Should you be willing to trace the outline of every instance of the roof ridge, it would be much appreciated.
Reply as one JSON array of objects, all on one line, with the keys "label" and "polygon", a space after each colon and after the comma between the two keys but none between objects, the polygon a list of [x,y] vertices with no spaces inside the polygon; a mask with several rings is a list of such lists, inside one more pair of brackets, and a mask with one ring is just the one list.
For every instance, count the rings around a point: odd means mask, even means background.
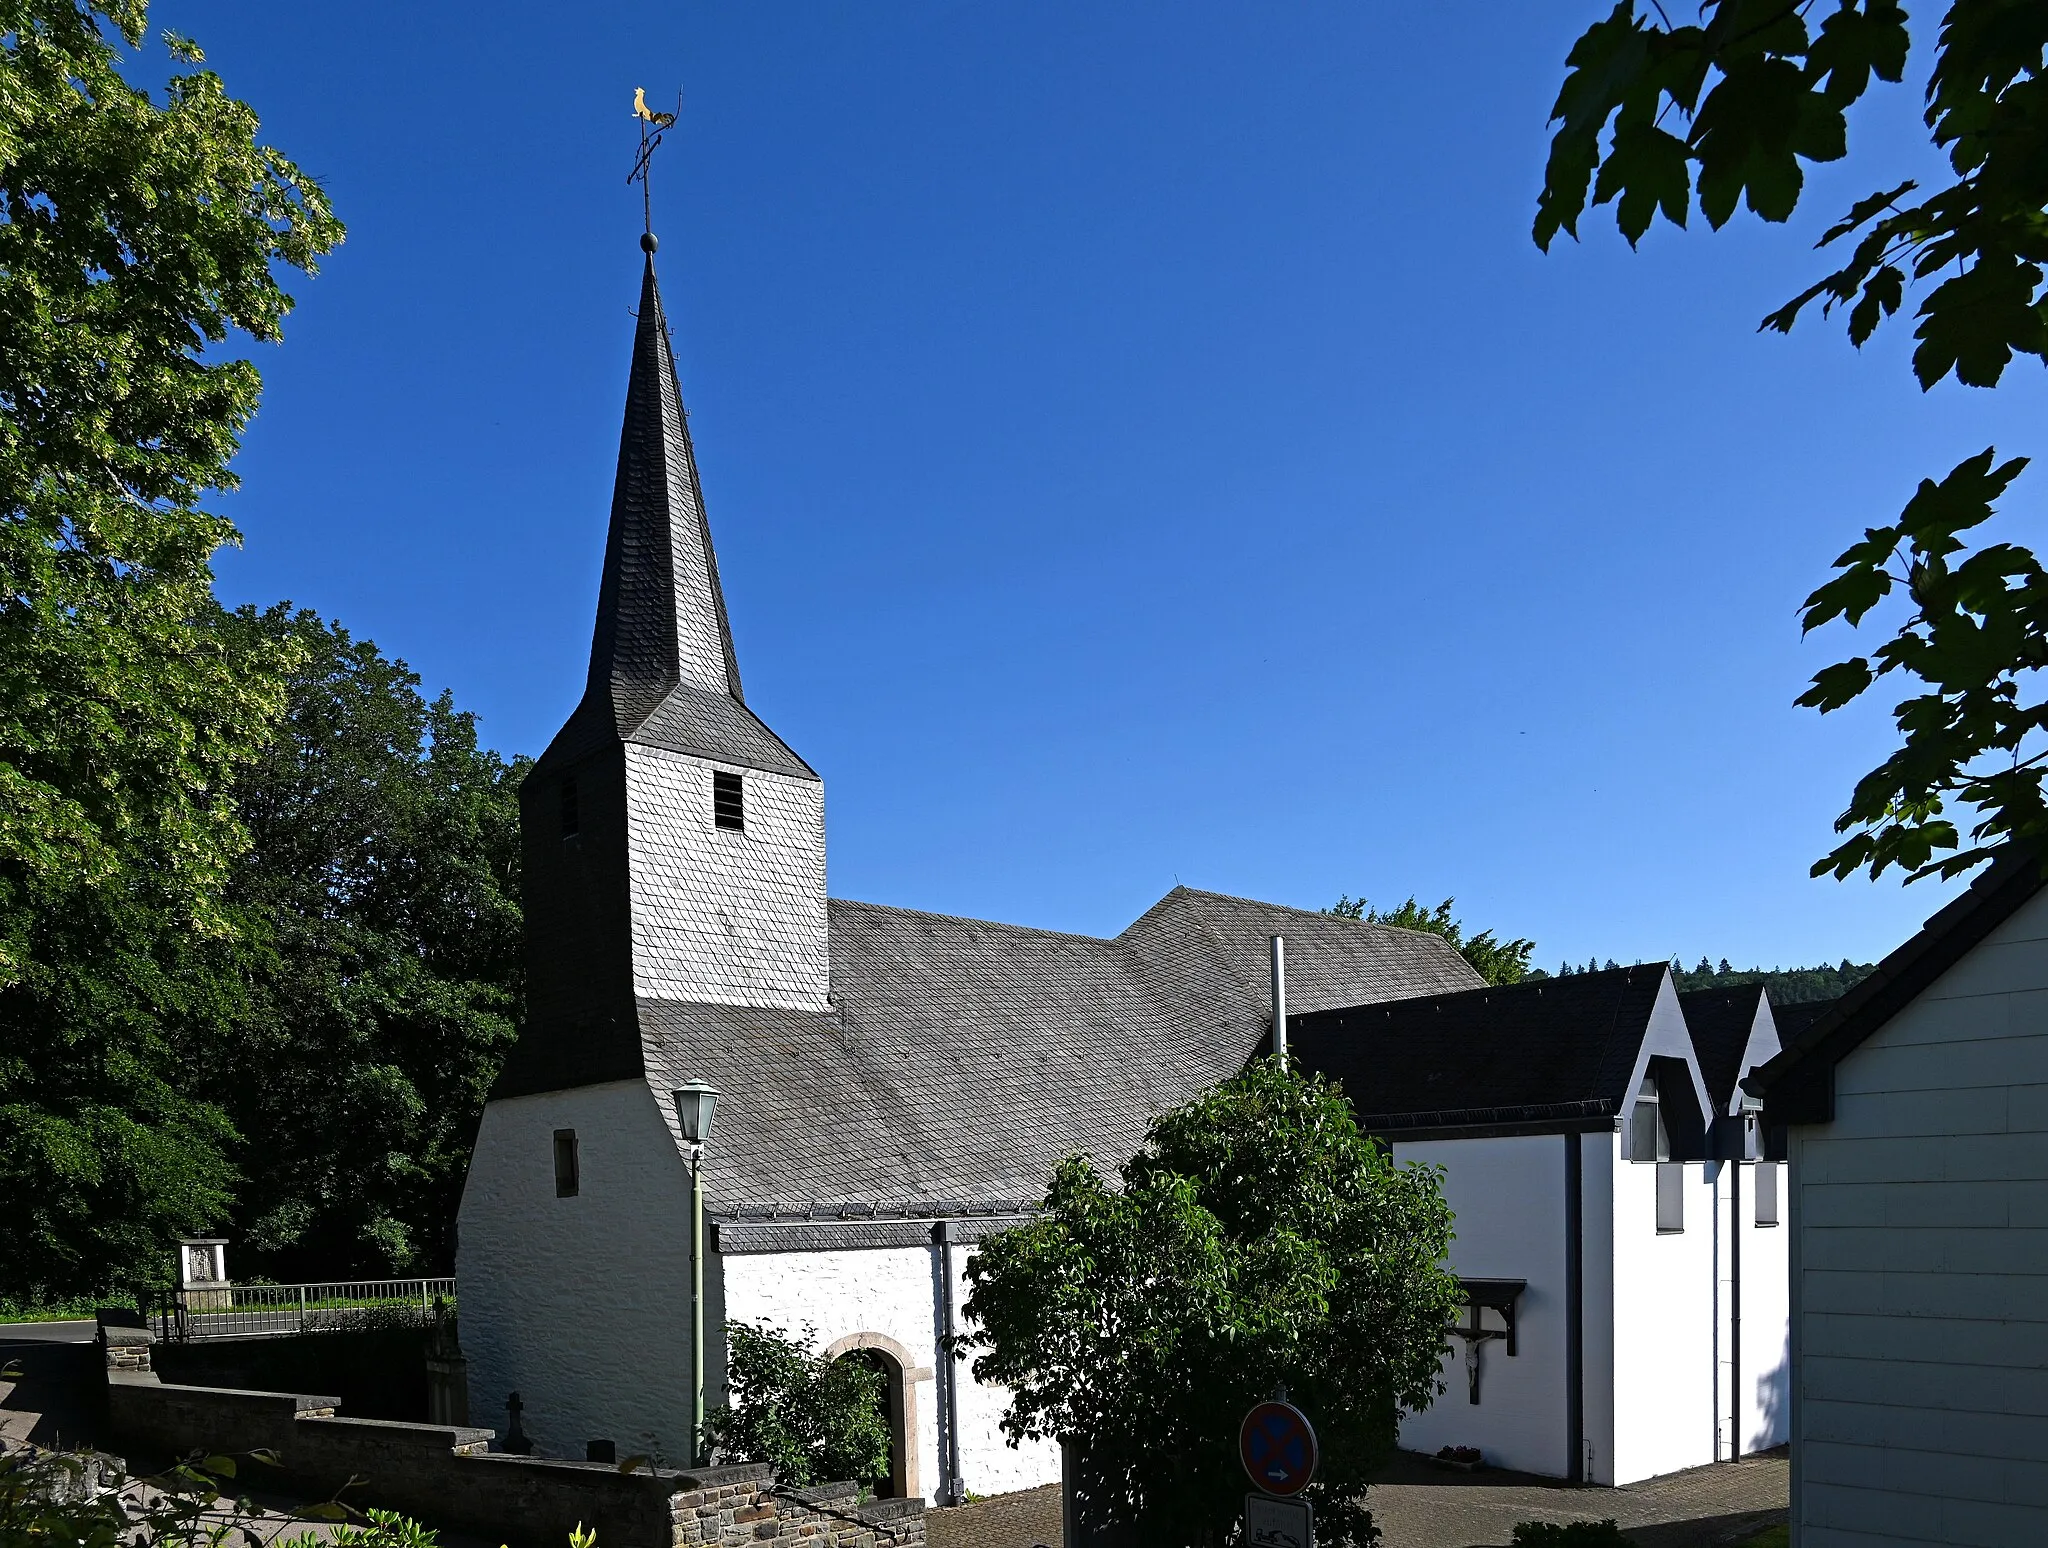
[{"label": "roof ridge", "polygon": [[1382,931],[1409,937],[1421,937],[1443,941],[1449,946],[1448,940],[1438,932],[1391,924],[1383,920],[1369,920],[1320,909],[1310,909],[1239,895],[1178,885],[1160,900],[1163,904],[1177,893],[1235,903],[1307,919],[1326,920],[1344,927]]},{"label": "roof ridge", "polygon": [[828,905],[938,920],[956,924],[969,924],[1019,933],[1082,941],[1105,946],[1115,944],[1117,938],[1098,936],[971,916],[946,914],[941,912],[839,897],[828,897]]}]

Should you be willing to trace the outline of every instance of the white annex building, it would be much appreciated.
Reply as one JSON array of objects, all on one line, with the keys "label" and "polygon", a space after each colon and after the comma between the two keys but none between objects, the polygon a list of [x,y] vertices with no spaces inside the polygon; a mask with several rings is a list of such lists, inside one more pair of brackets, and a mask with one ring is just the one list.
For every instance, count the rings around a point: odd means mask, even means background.
[{"label": "white annex building", "polygon": [[[1477,1389],[1454,1357],[1439,1407],[1410,1421],[1410,1444],[1476,1444],[1501,1464],[1607,1481],[1705,1462],[1772,1437],[1743,1386],[1783,1356],[1782,1272],[1745,1221],[1760,1169],[1708,1162],[1740,1071],[1774,1051],[1768,1008],[1753,994],[1741,1046],[1704,1058],[1661,967],[1552,981],[1549,998],[1490,990],[1440,937],[1177,888],[1112,940],[827,899],[823,781],[745,703],[650,253],[645,270],[587,690],[521,789],[528,972],[528,1019],[483,1117],[460,1212],[459,1269],[472,1417],[490,1425],[519,1393],[523,1430],[543,1454],[581,1458],[592,1441],[681,1463],[690,1451],[692,1252],[704,1255],[709,1402],[724,1400],[724,1323],[769,1322],[878,1363],[889,1378],[894,1454],[888,1492],[948,1500],[1033,1486],[1058,1477],[1056,1448],[1007,1446],[996,1425],[1007,1399],[937,1353],[960,1314],[966,1262],[980,1236],[1028,1213],[1059,1156],[1082,1149],[1112,1167],[1136,1151],[1151,1116],[1228,1077],[1269,1044],[1267,939],[1287,938],[1289,1025],[1403,1156],[1445,1161],[1479,1331],[1516,1329],[1481,1349]],[[1515,1005],[1537,1005],[1577,1060],[1559,1085],[1497,1031],[1486,1059],[1428,1029],[1443,1006],[1482,1030]],[[1408,1028],[1402,1094],[1376,1089],[1347,1049],[1344,1026],[1391,1002]],[[699,1080],[722,1093],[704,1165],[708,1228],[692,1243],[690,1169],[668,1093]],[[1741,1364],[1729,1362],[1729,1265],[1741,1244]],[[1685,1229],[1657,1230],[1675,1185]]]},{"label": "white annex building", "polygon": [[1439,1165],[1457,1224],[1450,1258],[1471,1302],[1445,1366],[1446,1393],[1401,1428],[1408,1450],[1474,1447],[1493,1465],[1585,1482],[1617,1485],[1782,1444],[1787,1373],[1784,1233],[1777,1228],[1777,1162],[1762,1160],[1754,1114],[1744,1115],[1735,1079],[1779,1048],[1771,1011],[1760,987],[1679,996],[1663,963],[1288,1017],[1296,1061],[1340,1081],[1365,1128],[1390,1140],[1396,1162]]}]

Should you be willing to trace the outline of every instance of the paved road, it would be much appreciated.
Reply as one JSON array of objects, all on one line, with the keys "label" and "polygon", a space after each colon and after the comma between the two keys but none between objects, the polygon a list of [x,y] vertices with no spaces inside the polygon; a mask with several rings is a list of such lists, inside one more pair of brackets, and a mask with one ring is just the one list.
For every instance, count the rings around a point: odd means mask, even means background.
[{"label": "paved road", "polygon": [[96,1323],[91,1320],[67,1320],[12,1323],[0,1323],[0,1344],[18,1341],[70,1343],[90,1343],[96,1338]]}]

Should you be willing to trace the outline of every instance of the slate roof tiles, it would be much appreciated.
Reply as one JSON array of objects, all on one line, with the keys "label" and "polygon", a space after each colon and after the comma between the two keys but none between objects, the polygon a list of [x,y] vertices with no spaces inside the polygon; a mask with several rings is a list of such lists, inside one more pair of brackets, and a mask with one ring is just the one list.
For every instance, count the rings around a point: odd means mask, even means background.
[{"label": "slate roof tiles", "polygon": [[1474,985],[1478,977],[1446,942],[1433,936],[1178,888],[1115,940],[835,900],[831,904],[832,1014],[640,1001],[646,1079],[660,1097],[692,1077],[708,1080],[723,1092],[705,1159],[707,1193],[718,1213],[813,1211],[921,1199],[961,1204],[1038,1197],[1056,1160],[1078,1149],[1111,1169],[1138,1149],[1149,1119],[1237,1071],[1267,1038],[1267,936],[1287,936],[1290,1005],[1309,1009]]}]

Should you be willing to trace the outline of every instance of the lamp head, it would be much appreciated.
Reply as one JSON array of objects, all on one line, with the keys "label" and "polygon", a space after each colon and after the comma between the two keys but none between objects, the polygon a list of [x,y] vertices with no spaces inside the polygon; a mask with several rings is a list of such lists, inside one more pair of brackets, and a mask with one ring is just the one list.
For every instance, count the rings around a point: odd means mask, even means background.
[{"label": "lamp head", "polygon": [[708,1140],[719,1092],[713,1087],[699,1080],[694,1080],[670,1094],[676,1112],[681,1135],[685,1142],[695,1147],[702,1147]]}]

